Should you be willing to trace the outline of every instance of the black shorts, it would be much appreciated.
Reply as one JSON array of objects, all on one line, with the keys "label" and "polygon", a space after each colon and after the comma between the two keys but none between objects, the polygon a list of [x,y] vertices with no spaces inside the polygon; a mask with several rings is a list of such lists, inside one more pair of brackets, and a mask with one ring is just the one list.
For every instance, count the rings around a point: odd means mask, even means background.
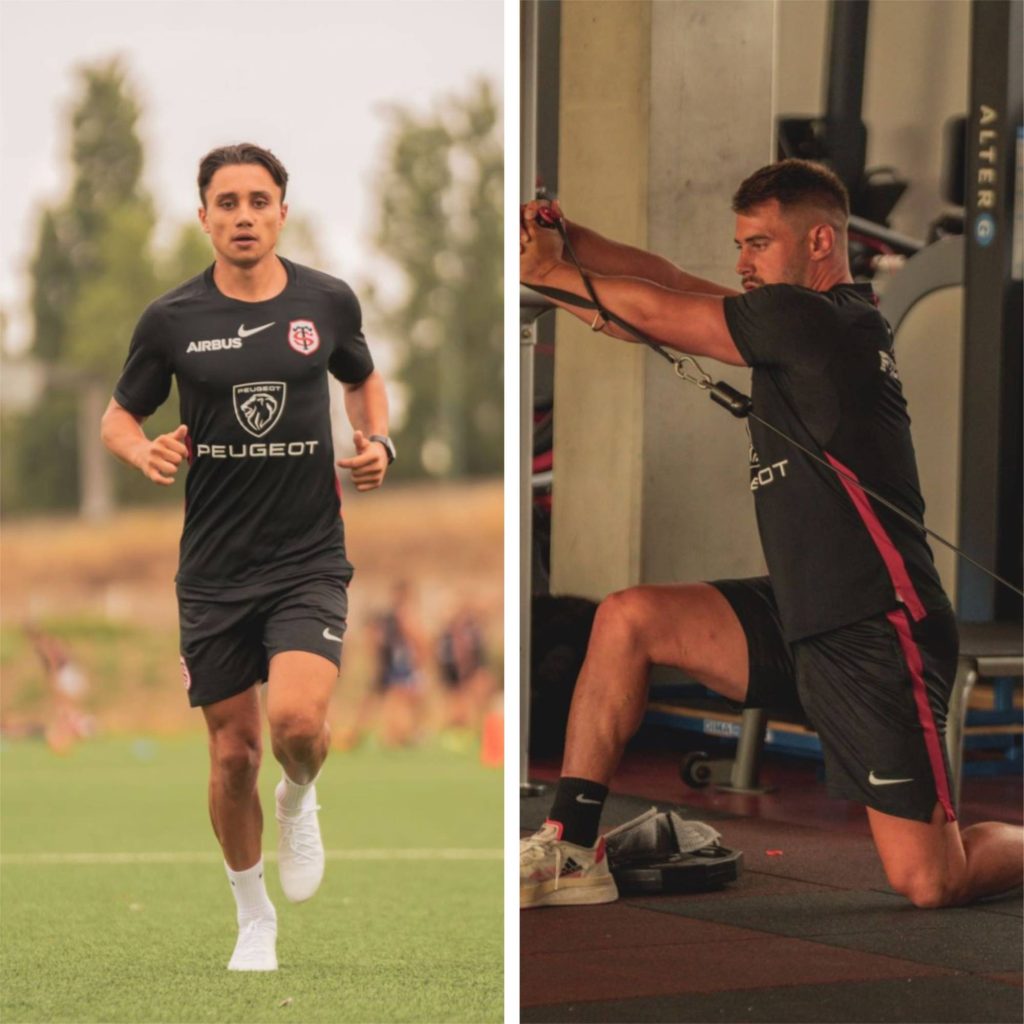
[{"label": "black shorts", "polygon": [[228,591],[214,599],[178,587],[181,667],[190,705],[194,707],[208,705],[231,697],[266,679],[270,660],[277,652],[302,651],[318,654],[340,667],[342,643],[347,623],[347,578],[320,575],[298,580],[293,579],[258,596],[233,599]]},{"label": "black shorts", "polygon": [[833,797],[855,800],[889,815],[930,822],[937,801],[943,806],[948,820],[954,820],[950,771],[944,741],[946,714],[957,666],[958,638],[955,616],[950,608],[931,611],[917,624],[902,607],[790,645],[785,641],[769,578],[712,581],[729,602],[743,627],[749,647],[749,685],[746,707],[801,708],[819,736],[824,754],[828,791]]}]

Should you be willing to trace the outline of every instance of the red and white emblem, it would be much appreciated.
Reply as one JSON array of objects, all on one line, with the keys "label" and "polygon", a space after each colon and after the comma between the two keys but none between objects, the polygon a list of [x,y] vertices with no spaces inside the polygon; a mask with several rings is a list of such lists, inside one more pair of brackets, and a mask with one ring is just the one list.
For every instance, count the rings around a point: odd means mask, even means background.
[{"label": "red and white emblem", "polygon": [[317,351],[320,345],[320,339],[314,322],[310,320],[292,320],[289,325],[288,337],[289,345],[296,351],[304,355],[309,355]]}]

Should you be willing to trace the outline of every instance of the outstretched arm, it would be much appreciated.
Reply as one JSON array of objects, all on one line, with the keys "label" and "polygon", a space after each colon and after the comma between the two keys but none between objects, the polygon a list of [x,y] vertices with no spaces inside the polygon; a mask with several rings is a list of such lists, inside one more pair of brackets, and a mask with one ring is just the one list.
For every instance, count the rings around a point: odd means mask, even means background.
[{"label": "outstretched arm", "polygon": [[[587,273],[602,305],[661,344],[690,355],[710,357],[731,365],[746,365],[731,336],[725,320],[722,296],[674,290],[650,281],[628,276],[611,276]],[[528,285],[542,285],[587,298],[587,292],[578,270],[563,258],[561,238],[556,231],[534,225],[525,232],[525,241],[521,239],[521,280]],[[593,310],[584,309],[553,299],[560,307],[612,337],[629,342],[637,340],[613,324],[599,325]]]},{"label": "outstretched arm", "polygon": [[688,273],[660,255],[608,239],[591,229],[565,219],[557,202],[538,200],[523,205],[522,213],[521,246],[534,228],[538,209],[549,206],[563,218],[569,240],[581,264],[587,271],[598,275],[640,278],[673,290],[699,294],[724,296],[739,294],[734,290]]}]

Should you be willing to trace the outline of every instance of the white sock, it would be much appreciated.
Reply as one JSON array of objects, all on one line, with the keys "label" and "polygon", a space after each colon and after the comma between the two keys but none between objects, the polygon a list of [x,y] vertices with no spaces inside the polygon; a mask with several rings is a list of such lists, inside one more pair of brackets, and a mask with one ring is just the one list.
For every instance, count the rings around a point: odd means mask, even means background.
[{"label": "white sock", "polygon": [[287,813],[292,814],[296,813],[303,809],[309,794],[315,783],[316,779],[304,784],[298,784],[291,781],[286,774],[282,773],[284,785],[281,791],[280,804],[281,809]]},{"label": "white sock", "polygon": [[225,863],[226,872],[235,898],[237,910],[237,919],[240,926],[252,920],[276,920],[276,913],[273,905],[269,899],[266,889],[262,856],[253,867],[240,871],[235,871]]}]

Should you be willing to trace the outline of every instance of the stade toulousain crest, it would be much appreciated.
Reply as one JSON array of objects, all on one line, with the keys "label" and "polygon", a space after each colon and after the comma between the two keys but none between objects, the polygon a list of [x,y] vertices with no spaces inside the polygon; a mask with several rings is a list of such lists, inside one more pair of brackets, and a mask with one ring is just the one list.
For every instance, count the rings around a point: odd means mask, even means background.
[{"label": "stade toulousain crest", "polygon": [[254,437],[264,437],[279,421],[284,409],[286,394],[286,383],[265,381],[233,385],[233,405],[236,417],[243,428]]},{"label": "stade toulousain crest", "polygon": [[289,325],[288,337],[289,345],[296,351],[304,355],[309,355],[317,351],[320,345],[320,339],[314,322],[310,320],[292,320]]}]

